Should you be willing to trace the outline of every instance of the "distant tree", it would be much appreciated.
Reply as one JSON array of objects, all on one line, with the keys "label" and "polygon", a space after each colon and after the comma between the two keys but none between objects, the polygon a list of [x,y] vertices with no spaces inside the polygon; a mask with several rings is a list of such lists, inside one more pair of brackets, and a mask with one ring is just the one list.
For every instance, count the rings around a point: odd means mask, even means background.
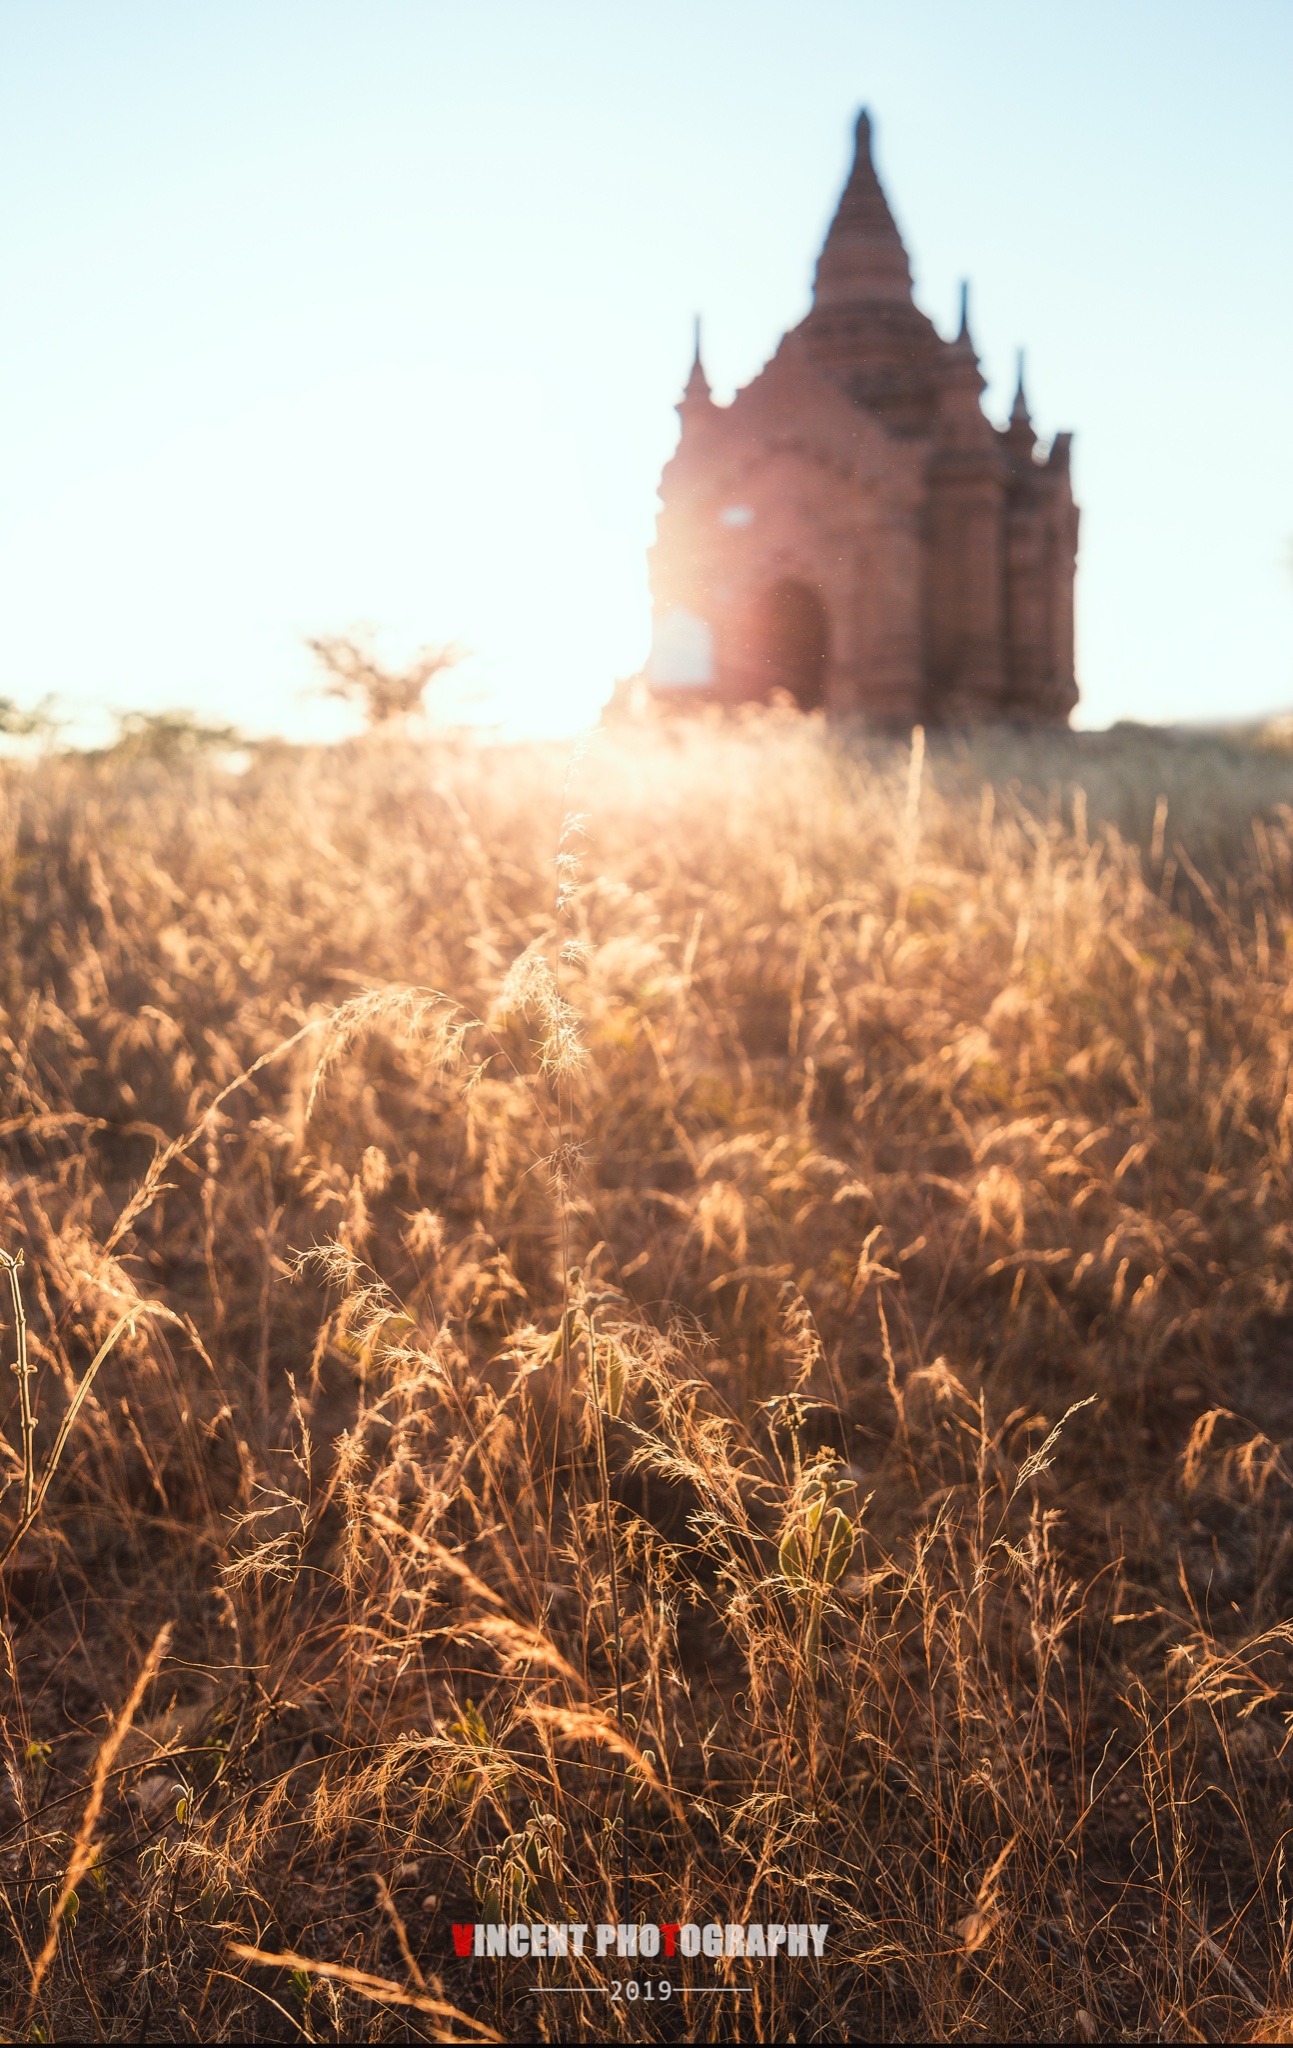
[{"label": "distant tree", "polygon": [[243,748],[249,743],[236,727],[206,723],[189,710],[172,710],[157,713],[129,712],[117,716],[117,736],[108,748],[95,750],[95,758],[151,759],[170,764],[210,751],[232,752]]},{"label": "distant tree", "polygon": [[29,737],[38,734],[47,734],[55,730],[58,722],[53,713],[53,700],[48,697],[32,709],[24,710],[8,698],[0,698],[0,735]]},{"label": "distant tree", "polygon": [[369,636],[359,631],[309,638],[306,643],[327,674],[322,693],[359,707],[370,731],[409,719],[425,711],[425,695],[429,686],[461,660],[465,651],[453,643],[423,646],[401,667],[391,669],[378,659]]}]

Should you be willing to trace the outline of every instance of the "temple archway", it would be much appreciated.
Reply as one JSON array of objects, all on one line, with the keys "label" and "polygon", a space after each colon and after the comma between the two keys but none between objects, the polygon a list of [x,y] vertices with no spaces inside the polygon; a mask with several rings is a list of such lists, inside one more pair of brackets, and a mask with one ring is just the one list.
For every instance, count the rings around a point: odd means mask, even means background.
[{"label": "temple archway", "polygon": [[808,583],[788,577],[775,583],[764,593],[757,610],[755,635],[756,667],[761,695],[768,695],[777,688],[788,692],[805,712],[824,704],[826,667],[829,648],[829,620],[820,596]]}]

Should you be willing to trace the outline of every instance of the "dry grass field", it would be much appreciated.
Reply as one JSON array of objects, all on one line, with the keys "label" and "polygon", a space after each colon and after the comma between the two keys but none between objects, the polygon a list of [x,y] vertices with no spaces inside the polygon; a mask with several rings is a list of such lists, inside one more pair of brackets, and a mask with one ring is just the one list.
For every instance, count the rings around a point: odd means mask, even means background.
[{"label": "dry grass field", "polygon": [[[1290,2040],[1290,1614],[1293,1609],[1293,761],[1238,746],[1129,731],[883,746],[775,714],[740,725],[607,730],[582,755],[438,739],[257,751],[245,771],[140,747],[4,767],[0,780],[2,966],[4,1353],[30,1370],[4,1376],[0,2030],[10,2040]],[[611,2001],[605,1964],[457,1960],[450,1923],[494,1919],[829,1922],[824,1960],[674,1964],[668,2002]]]}]

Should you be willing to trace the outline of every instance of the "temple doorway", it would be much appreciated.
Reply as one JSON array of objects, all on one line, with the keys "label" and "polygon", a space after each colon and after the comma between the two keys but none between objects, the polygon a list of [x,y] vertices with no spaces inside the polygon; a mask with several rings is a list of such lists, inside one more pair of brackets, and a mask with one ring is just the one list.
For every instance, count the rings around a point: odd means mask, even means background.
[{"label": "temple doorway", "polygon": [[823,705],[830,629],[824,605],[815,590],[798,579],[784,579],[769,587],[760,604],[756,624],[760,694],[767,695],[777,688],[788,692],[805,712]]}]

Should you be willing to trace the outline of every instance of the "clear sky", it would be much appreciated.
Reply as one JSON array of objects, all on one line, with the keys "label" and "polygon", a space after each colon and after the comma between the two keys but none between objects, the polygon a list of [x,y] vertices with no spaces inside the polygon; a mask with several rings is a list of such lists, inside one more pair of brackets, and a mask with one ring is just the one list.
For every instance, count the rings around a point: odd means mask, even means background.
[{"label": "clear sky", "polygon": [[965,275],[994,418],[1005,416],[1018,345],[1039,430],[1072,428],[1083,525],[1079,580],[1080,720],[1238,717],[1293,705],[1293,0],[580,0],[0,0],[0,695],[141,708],[187,706],[262,730],[335,730],[344,713],[309,708],[303,636],[371,622],[392,654],[440,637],[470,644],[476,681],[511,722],[556,730],[578,722],[647,649],[646,549],[697,309],[717,396],[747,381],[806,307],[814,260],[845,173],[855,108],[873,109],[879,168],[912,257],[918,302],[950,333]]}]

